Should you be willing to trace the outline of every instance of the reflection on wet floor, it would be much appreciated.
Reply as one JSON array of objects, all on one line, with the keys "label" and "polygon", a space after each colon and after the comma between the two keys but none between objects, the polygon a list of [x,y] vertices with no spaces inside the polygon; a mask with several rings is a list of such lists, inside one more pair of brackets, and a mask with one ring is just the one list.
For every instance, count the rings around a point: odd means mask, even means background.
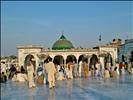
[{"label": "reflection on wet floor", "polygon": [[95,79],[93,80],[89,79],[87,80],[82,78],[80,79],[76,78],[78,79],[69,80],[59,81],[56,82],[56,87],[53,89],[49,89],[47,85],[37,85],[37,87],[35,88],[29,89],[27,83],[21,83],[13,82],[9,80],[8,82],[4,84],[2,82],[1,87],[1,100],[133,100],[133,94],[132,96],[133,90],[133,77],[131,76],[123,76],[118,80],[113,79],[103,80]]}]

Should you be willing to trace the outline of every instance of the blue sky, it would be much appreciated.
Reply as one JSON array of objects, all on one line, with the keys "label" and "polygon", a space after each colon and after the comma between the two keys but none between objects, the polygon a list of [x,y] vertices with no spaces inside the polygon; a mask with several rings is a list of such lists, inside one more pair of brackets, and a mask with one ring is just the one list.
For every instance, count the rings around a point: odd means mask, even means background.
[{"label": "blue sky", "polygon": [[49,47],[51,48],[53,44],[60,36],[62,31],[64,31],[65,36],[72,42],[75,47],[79,47],[80,46],[88,48],[95,46],[99,44],[98,39],[98,38],[101,33],[102,39],[102,44],[108,43],[108,42],[112,41],[113,38],[120,38],[122,39],[133,38],[133,2],[131,1],[76,1],[3,1],[1,4],[1,54],[2,56],[13,55],[13,54],[17,55],[17,50],[16,48],[17,46],[33,44],[36,45],[41,45],[46,48]]}]

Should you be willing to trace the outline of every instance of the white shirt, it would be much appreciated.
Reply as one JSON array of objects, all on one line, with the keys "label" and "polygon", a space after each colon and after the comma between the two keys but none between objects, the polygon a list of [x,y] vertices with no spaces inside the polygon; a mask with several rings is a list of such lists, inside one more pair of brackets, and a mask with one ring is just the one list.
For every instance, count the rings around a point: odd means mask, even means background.
[{"label": "white shirt", "polygon": [[1,74],[2,72],[6,73],[6,69],[7,69],[5,64],[1,64]]}]

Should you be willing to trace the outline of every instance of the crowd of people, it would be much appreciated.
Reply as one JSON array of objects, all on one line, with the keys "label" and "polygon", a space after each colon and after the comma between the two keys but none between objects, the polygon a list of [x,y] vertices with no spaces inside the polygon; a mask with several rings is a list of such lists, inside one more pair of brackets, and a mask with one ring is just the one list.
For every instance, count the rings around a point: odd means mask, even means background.
[{"label": "crowd of people", "polygon": [[4,63],[3,61],[0,67],[0,82],[3,83],[10,79],[13,81],[20,82],[27,82],[29,88],[36,87],[36,84],[48,84],[48,85],[50,89],[55,87],[55,81],[60,80],[69,80],[75,78],[81,78],[90,79],[88,78],[97,79],[104,79],[113,78],[118,79],[120,75],[128,74],[133,75],[133,62],[122,62],[118,64],[118,63],[114,66],[113,66],[109,63],[104,66],[101,65],[100,61],[98,61],[94,64],[88,64],[88,61],[86,60],[82,60],[77,63],[76,61],[70,61],[65,64],[67,65],[61,64],[55,64],[50,56],[44,61],[43,65],[41,62],[39,65],[36,70],[32,59],[29,59],[29,60],[26,67],[22,66],[20,67],[17,65],[11,65],[11,67],[10,68],[6,67],[5,61]]},{"label": "crowd of people", "polygon": [[5,63],[6,62],[1,62],[0,71],[0,81],[1,83],[5,83],[6,81],[10,79],[14,81],[21,81],[19,82],[26,80],[21,78],[23,77],[20,76],[24,76],[26,79],[27,74],[26,76],[26,72],[24,68],[23,67],[22,65],[20,69],[19,66],[20,65],[12,64],[11,65],[7,67]]}]

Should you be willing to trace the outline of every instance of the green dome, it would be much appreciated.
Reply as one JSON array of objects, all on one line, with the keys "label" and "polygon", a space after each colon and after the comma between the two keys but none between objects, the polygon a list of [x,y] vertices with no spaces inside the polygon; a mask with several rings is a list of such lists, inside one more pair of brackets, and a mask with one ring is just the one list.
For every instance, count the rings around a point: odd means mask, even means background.
[{"label": "green dome", "polygon": [[55,50],[69,49],[74,48],[72,43],[68,40],[67,41],[66,37],[62,34],[59,40],[56,41],[53,45],[52,49]]}]

